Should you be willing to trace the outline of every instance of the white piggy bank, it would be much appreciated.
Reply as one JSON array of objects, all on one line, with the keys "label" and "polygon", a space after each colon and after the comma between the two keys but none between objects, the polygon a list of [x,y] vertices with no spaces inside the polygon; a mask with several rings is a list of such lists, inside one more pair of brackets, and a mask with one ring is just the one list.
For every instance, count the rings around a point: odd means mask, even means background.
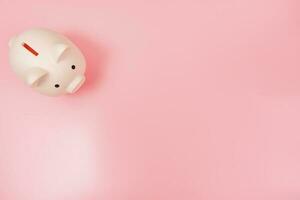
[{"label": "white piggy bank", "polygon": [[68,93],[73,93],[77,91],[85,81],[85,76],[84,76],[86,65],[84,57],[78,47],[63,35],[50,30],[39,28],[35,28],[26,31],[12,38],[9,42],[9,57],[10,63],[15,73],[30,86],[38,92],[51,96],[56,96]]}]

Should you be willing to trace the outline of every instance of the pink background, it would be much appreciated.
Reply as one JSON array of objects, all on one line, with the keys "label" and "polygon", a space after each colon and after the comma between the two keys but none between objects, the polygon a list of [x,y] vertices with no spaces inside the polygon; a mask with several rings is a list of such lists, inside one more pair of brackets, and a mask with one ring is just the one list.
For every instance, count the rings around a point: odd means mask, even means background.
[{"label": "pink background", "polygon": [[[296,0],[155,0],[148,1],[128,0],[124,1],[110,0],[93,1],[89,0],[49,0],[45,2],[38,0],[0,0],[0,93],[0,200],[7,200],[213,200],[228,199],[233,200],[300,199],[300,3]],[[71,96],[52,98],[35,93],[15,77],[8,64],[8,39],[27,28],[35,26],[47,27],[66,34],[83,50],[88,62],[87,82],[79,92]]]}]

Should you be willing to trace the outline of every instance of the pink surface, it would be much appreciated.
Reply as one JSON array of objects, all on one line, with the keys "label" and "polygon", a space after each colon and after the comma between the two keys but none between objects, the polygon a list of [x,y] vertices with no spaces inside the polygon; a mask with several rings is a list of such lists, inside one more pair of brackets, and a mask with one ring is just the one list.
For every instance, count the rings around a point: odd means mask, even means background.
[{"label": "pink surface", "polygon": [[[25,1],[1,0],[0,57],[0,199],[7,200],[158,200],[213,200],[228,199],[233,200],[300,199],[300,23],[300,3],[295,0],[249,0],[147,1],[130,0],[124,1],[111,0],[103,1],[29,0]],[[8,64],[7,47],[8,39],[16,33],[33,26],[47,27],[66,34],[83,50],[88,62],[87,82],[79,92],[72,96],[53,98],[40,95],[23,85],[12,72]]]}]

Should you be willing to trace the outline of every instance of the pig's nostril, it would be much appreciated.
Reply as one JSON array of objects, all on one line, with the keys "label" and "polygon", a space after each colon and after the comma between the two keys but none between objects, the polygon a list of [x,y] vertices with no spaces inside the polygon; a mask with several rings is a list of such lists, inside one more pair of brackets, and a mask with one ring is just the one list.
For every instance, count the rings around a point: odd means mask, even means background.
[{"label": "pig's nostril", "polygon": [[58,88],[61,86],[59,84],[55,84],[55,87]]},{"label": "pig's nostril", "polygon": [[76,68],[75,65],[73,65],[70,67],[74,70]]}]

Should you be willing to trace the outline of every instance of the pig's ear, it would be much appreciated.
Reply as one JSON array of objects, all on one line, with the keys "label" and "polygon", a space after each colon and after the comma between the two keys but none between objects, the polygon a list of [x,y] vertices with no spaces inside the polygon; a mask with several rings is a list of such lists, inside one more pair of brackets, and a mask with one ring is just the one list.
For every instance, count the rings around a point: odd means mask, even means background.
[{"label": "pig's ear", "polygon": [[34,67],[34,68],[28,70],[25,75],[26,82],[29,86],[34,87],[39,85],[44,77],[47,75],[47,71],[46,71],[43,69],[38,67]]},{"label": "pig's ear", "polygon": [[58,43],[54,45],[51,53],[53,59],[57,64],[60,61],[64,53],[69,49],[68,45],[67,45],[63,43]]}]

